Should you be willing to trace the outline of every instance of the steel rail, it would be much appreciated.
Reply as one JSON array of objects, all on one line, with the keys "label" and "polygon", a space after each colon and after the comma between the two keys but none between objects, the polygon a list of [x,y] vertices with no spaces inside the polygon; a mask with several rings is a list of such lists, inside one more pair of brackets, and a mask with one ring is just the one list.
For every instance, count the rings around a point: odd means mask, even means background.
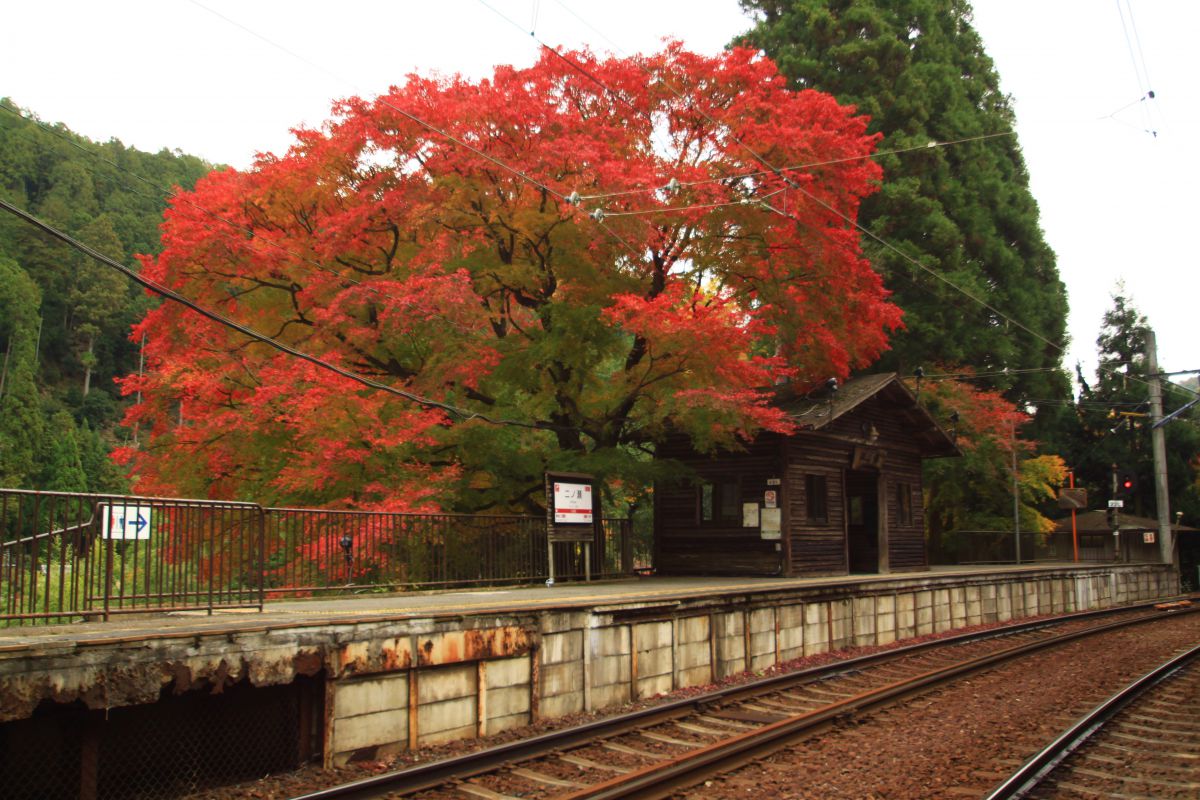
[{"label": "steel rail", "polygon": [[1127,686],[1086,714],[1042,750],[1030,758],[1014,773],[990,792],[983,800],[1019,800],[1037,788],[1061,763],[1099,731],[1119,713],[1148,691],[1174,676],[1179,671],[1200,657],[1200,645],[1171,659]]},{"label": "steel rail", "polygon": [[[507,765],[544,756],[554,752],[634,731],[719,704],[735,701],[858,670],[929,650],[1037,630],[1074,621],[1150,609],[1163,601],[1114,608],[1095,610],[1024,622],[921,642],[719,689],[705,694],[562,730],[476,752],[419,765],[297,796],[292,800],[369,800],[389,793],[410,794],[485,774]],[[1161,613],[1113,623],[1077,633],[1083,635],[1140,621],[1160,620],[1169,614]],[[833,717],[852,712],[844,709]]]},{"label": "steel rail", "polygon": [[[613,800],[617,798],[661,798],[777,750],[840,719],[848,719],[859,713],[889,705],[952,681],[1029,654],[1091,636],[1134,625],[1160,620],[1173,614],[1164,614],[1119,621],[1017,646],[923,673],[809,712],[791,717],[684,754],[668,762],[657,764],[561,796],[556,800]],[[1199,608],[1181,613],[1196,613]]]}]

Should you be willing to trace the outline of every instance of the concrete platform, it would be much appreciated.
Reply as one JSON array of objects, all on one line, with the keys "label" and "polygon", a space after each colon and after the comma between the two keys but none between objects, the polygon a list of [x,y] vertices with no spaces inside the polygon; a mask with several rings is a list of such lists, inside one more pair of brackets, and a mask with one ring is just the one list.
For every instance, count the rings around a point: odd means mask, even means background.
[{"label": "concrete platform", "polygon": [[949,568],[913,573],[809,579],[694,578],[653,577],[614,582],[398,595],[377,594],[270,603],[265,610],[114,618],[111,622],[0,629],[0,723],[25,719],[47,704],[78,704],[97,710],[161,703],[171,696],[192,693],[218,694],[232,687],[285,686],[302,679],[325,687],[316,712],[320,757],[330,766],[353,757],[377,757],[398,749],[495,732],[536,720],[607,707],[845,647],[873,645],[990,622],[1119,605],[1177,595],[1178,575],[1168,566],[1041,564],[1017,567]]}]

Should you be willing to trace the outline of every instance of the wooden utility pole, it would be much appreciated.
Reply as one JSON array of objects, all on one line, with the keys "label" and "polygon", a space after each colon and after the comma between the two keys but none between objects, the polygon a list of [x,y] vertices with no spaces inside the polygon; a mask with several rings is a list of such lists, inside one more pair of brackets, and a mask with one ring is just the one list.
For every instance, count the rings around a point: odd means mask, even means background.
[{"label": "wooden utility pole", "polygon": [[1148,329],[1146,333],[1146,352],[1148,371],[1152,449],[1154,465],[1153,471],[1159,532],[1159,545],[1161,562],[1169,564],[1174,563],[1174,545],[1170,517],[1164,430],[1160,423],[1163,417],[1162,406],[1162,394],[1157,357],[1155,332]]},{"label": "wooden utility pole", "polygon": [[1012,478],[1013,512],[1015,547],[1015,560],[1018,566],[1021,562],[1020,525],[1019,512],[1019,485],[1018,476],[1017,445],[1015,435],[1015,420],[1010,426],[1012,454]]}]

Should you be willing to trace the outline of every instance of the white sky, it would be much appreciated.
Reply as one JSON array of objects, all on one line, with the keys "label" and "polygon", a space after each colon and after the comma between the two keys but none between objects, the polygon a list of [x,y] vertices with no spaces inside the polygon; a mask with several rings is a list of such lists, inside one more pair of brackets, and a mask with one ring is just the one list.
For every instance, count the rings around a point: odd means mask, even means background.
[{"label": "white sky", "polygon": [[[311,0],[203,0],[204,6],[188,0],[43,0],[8,4],[1,13],[0,95],[95,140],[115,138],[142,150],[175,149],[244,168],[258,151],[281,152],[290,144],[289,127],[324,121],[332,99],[353,94],[374,95],[414,71],[485,76],[496,63],[529,65],[538,53],[530,28],[545,42],[627,53],[657,49],[662,37],[678,38],[696,51],[715,52],[749,24],[734,0],[487,0],[521,26],[519,30],[476,0],[418,0],[315,2]],[[1069,294],[1071,347],[1064,361],[1068,368],[1081,359],[1090,374],[1100,321],[1119,279],[1158,333],[1161,365],[1167,370],[1200,369],[1200,351],[1191,314],[1200,312],[1197,248],[1191,242],[1200,165],[1187,149],[1200,134],[1200,99],[1193,51],[1200,4],[1172,0],[1098,0],[975,0],[975,23],[1000,74],[1002,89],[1014,97],[1019,132],[1045,230]],[[1131,58],[1119,8],[1131,8],[1141,55]],[[1137,104],[1148,84],[1158,98]],[[1138,79],[1143,60],[1150,83]]]}]

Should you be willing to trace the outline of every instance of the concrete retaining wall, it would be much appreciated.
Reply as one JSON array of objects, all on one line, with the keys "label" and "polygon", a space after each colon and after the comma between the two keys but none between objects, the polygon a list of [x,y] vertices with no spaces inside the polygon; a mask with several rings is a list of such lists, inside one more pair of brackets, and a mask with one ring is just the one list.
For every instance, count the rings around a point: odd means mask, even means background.
[{"label": "concrete retaining wall", "polygon": [[[383,679],[332,679],[330,696],[332,725],[326,749],[328,764],[338,764],[365,753],[371,739],[364,727],[375,718],[374,739],[379,751],[494,732],[533,721],[624,704],[690,686],[701,686],[742,671],[758,671],[799,657],[855,646],[881,645],[928,634],[1027,617],[1109,607],[1174,595],[1178,589],[1169,570],[1153,567],[1066,569],[1031,574],[922,576],[855,584],[821,585],[774,592],[538,613],[527,638],[533,644],[527,655],[478,662],[478,666],[417,668]],[[415,731],[406,725],[410,695],[401,689],[371,695],[376,705],[363,705],[368,688],[393,679],[400,687],[410,674],[420,675]],[[439,633],[431,630],[426,649],[437,650]]]},{"label": "concrete retaining wall", "polygon": [[708,684],[742,671],[759,671],[796,658],[854,646],[872,646],[962,627],[1039,615],[1107,607],[1177,595],[1178,577],[1170,567],[1116,565],[894,576],[770,584],[771,588],[703,592],[700,582],[682,597],[647,590],[640,602],[517,611],[413,617],[374,617],[356,621],[331,619],[178,632],[38,637],[0,643],[0,722],[28,718],[41,703],[80,703],[92,710],[158,702],[162,693],[217,692],[239,683],[261,686],[290,684],[300,675],[325,678],[323,756],[327,766],[442,741],[487,735],[534,721],[615,706],[682,688]]}]

